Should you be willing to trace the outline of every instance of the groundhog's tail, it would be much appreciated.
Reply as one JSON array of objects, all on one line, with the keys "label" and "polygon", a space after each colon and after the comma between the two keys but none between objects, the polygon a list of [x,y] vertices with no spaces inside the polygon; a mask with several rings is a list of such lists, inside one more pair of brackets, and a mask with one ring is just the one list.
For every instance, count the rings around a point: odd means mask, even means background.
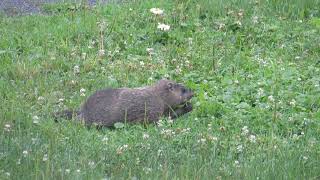
[{"label": "groundhog's tail", "polygon": [[54,118],[57,123],[58,119],[62,118],[65,119],[72,119],[72,118],[77,116],[79,113],[79,111],[69,110],[63,110],[65,111],[61,111],[54,114]]}]

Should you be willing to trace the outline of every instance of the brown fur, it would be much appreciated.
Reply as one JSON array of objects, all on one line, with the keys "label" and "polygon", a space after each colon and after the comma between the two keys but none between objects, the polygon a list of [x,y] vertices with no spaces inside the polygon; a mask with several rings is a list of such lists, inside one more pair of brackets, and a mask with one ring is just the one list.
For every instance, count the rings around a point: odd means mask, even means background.
[{"label": "brown fur", "polygon": [[131,88],[106,89],[98,91],[89,97],[85,103],[84,103],[79,112],[66,111],[65,115],[60,115],[60,117],[72,118],[72,114],[76,116],[87,124],[95,124],[103,126],[112,126],[118,122],[126,122],[130,123],[141,122],[157,122],[161,116],[170,116],[175,118],[192,110],[192,105],[188,101],[193,97],[193,92],[187,89],[182,85],[169,80],[160,80],[154,85],[141,88]]}]

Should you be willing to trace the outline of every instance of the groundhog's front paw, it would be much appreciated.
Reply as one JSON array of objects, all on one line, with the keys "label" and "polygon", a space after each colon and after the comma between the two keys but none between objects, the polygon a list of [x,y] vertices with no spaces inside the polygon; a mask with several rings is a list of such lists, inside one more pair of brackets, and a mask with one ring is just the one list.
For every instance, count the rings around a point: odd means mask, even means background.
[{"label": "groundhog's front paw", "polygon": [[193,107],[191,103],[189,102],[188,102],[183,106],[185,107],[183,107],[185,112],[189,112],[193,110]]}]

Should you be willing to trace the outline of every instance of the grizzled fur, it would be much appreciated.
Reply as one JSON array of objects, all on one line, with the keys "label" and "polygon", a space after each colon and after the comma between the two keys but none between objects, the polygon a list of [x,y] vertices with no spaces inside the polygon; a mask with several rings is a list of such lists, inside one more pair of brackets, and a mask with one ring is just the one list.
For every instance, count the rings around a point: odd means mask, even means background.
[{"label": "grizzled fur", "polygon": [[139,88],[131,88],[105,89],[96,92],[88,98],[79,111],[65,111],[58,114],[57,116],[69,119],[75,116],[79,119],[83,120],[86,124],[95,124],[103,126],[112,126],[118,122],[126,122],[130,123],[141,122],[157,122],[161,116],[170,116],[175,118],[192,110],[192,105],[188,101],[193,97],[193,92],[182,85],[169,80],[160,80],[155,85]]}]

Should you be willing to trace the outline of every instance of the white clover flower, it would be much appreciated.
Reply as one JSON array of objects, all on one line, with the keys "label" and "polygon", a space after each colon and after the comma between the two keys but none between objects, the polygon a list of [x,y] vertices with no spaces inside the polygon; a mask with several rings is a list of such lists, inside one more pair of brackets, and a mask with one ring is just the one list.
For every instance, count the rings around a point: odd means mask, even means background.
[{"label": "white clover flower", "polygon": [[80,169],[77,169],[76,172],[79,173],[81,172]]},{"label": "white clover flower", "polygon": [[73,69],[74,73],[75,74],[79,74],[80,73],[80,69],[79,65],[75,65]]},{"label": "white clover flower", "polygon": [[257,93],[258,97],[263,97],[264,95],[264,90],[261,88],[258,89],[258,95]]},{"label": "white clover flower", "polygon": [[101,49],[98,51],[98,55],[101,57],[105,55],[105,50]]},{"label": "white clover flower", "polygon": [[257,24],[258,22],[259,17],[257,16],[253,16],[252,19],[253,24]]},{"label": "white clover flower", "polygon": [[80,90],[80,96],[85,96],[86,89],[82,88]]},{"label": "white clover flower", "polygon": [[148,139],[150,137],[149,134],[145,133],[143,135],[143,139]]},{"label": "white clover flower", "polygon": [[268,99],[270,102],[274,102],[274,98],[271,94],[269,97],[268,95]]},{"label": "white clover flower", "polygon": [[153,170],[151,168],[145,167],[144,166],[143,171],[147,174],[148,174]]},{"label": "white clover flower", "polygon": [[116,151],[118,155],[119,153],[119,155],[122,154],[126,149],[127,151],[128,146],[126,143],[125,145],[119,147],[119,149],[118,147]]},{"label": "white clover flower", "polygon": [[68,175],[70,173],[70,169],[66,169],[65,171]]},{"label": "white clover flower", "polygon": [[295,99],[292,99],[289,103],[290,105],[294,107],[296,104],[296,103]]},{"label": "white clover flower", "polygon": [[39,122],[39,117],[35,115],[36,116],[33,116],[32,120],[33,118],[33,123],[36,124],[40,123]]},{"label": "white clover flower", "polygon": [[256,136],[254,135],[250,135],[249,137],[249,141],[253,143],[256,143]]},{"label": "white clover flower", "polygon": [[4,128],[6,131],[10,131],[11,125],[10,124],[6,124],[5,123]]},{"label": "white clover flower", "polygon": [[237,150],[238,152],[242,152],[243,150],[243,144],[242,146],[241,144],[237,146]]},{"label": "white clover flower", "polygon": [[88,165],[92,168],[94,167],[95,163],[94,161],[89,161]]},{"label": "white clover flower", "polygon": [[39,96],[38,99],[38,101],[44,101],[45,98],[41,96]]},{"label": "white clover flower", "polygon": [[241,129],[242,131],[241,135],[246,135],[250,132],[249,131],[247,126],[245,126]]},{"label": "white clover flower", "polygon": [[108,138],[107,136],[104,136],[102,139],[103,142],[106,143],[107,143],[109,139]]},{"label": "white clover flower", "polygon": [[147,51],[149,55],[153,55],[154,53],[154,49],[152,48],[146,48],[146,52]]},{"label": "white clover flower", "polygon": [[145,65],[143,61],[138,62],[141,64],[139,65],[143,67]]},{"label": "white clover flower", "polygon": [[44,162],[48,160],[48,155],[46,154],[44,154],[43,159]]},{"label": "white clover flower", "polygon": [[28,154],[28,151],[26,150],[23,151],[23,155],[25,158]]},{"label": "white clover flower", "polygon": [[158,23],[158,24],[157,28],[161,30],[162,31],[169,31],[170,30],[170,26],[162,23]]},{"label": "white clover flower", "polygon": [[157,15],[163,15],[164,14],[164,10],[163,10],[159,8],[151,8],[150,11],[152,14]]}]

